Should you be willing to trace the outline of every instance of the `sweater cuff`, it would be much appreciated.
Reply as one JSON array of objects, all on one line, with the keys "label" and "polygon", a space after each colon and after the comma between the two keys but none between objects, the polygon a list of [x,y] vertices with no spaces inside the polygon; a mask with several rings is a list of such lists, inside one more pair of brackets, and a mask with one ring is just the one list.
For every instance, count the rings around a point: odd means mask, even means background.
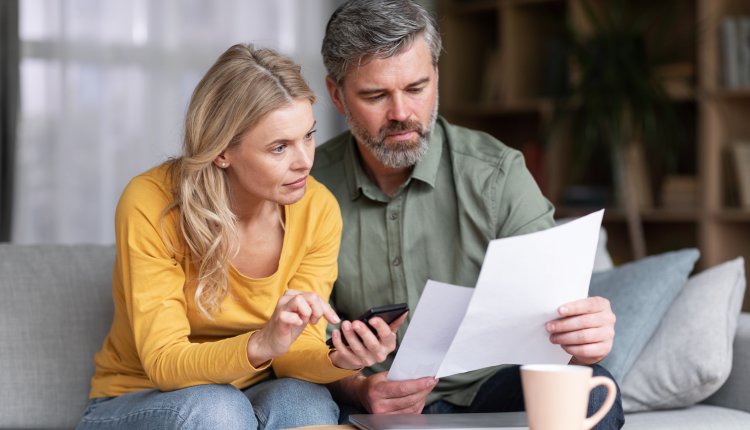
[{"label": "sweater cuff", "polygon": [[273,359],[264,362],[261,366],[257,367],[253,366],[250,361],[248,355],[248,346],[250,337],[254,334],[260,330],[254,330],[237,337],[242,341],[239,342],[241,347],[241,351],[239,351],[237,358],[239,362],[240,367],[247,372],[252,373],[257,373],[267,369],[272,365]]}]

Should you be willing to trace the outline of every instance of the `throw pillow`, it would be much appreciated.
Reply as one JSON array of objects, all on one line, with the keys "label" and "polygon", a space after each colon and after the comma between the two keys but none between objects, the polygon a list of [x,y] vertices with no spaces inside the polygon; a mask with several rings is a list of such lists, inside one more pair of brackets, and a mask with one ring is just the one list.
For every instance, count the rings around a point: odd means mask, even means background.
[{"label": "throw pillow", "polygon": [[[607,244],[608,236],[605,228],[601,226],[594,261],[593,272],[603,271],[612,269],[614,266],[613,262],[607,248]],[[577,218],[562,218],[554,220],[558,226],[574,220]]]},{"label": "throw pillow", "polygon": [[600,364],[608,369],[618,383],[622,382],[623,378],[637,358],[656,329],[663,315],[686,282],[699,255],[697,249],[687,249],[648,257],[629,263],[608,271],[593,273],[589,291],[590,296],[601,296],[610,300],[613,311],[617,318],[615,327],[616,331],[612,351]]},{"label": "throw pillow", "polygon": [[732,368],[733,344],[745,288],[744,259],[738,258],[709,269],[691,278],[666,313],[658,328],[625,378],[621,387],[624,411],[629,412],[686,407],[704,400],[720,388],[728,378]]}]

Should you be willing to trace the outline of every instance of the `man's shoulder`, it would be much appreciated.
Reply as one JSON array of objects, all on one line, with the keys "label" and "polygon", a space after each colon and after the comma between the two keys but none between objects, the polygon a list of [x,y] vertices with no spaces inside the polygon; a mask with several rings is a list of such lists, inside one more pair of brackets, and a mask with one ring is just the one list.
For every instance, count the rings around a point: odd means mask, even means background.
[{"label": "man's shoulder", "polygon": [[333,165],[338,165],[343,161],[346,147],[350,140],[351,135],[349,131],[346,131],[328,140],[317,147],[315,153],[315,159],[313,167],[313,174],[317,171],[329,168]]},{"label": "man's shoulder", "polygon": [[315,158],[311,174],[313,176],[324,185],[340,200],[348,190],[345,178],[345,162],[347,147],[350,144],[351,134],[347,131],[327,141],[316,148]]},{"label": "man's shoulder", "polygon": [[442,119],[442,123],[447,137],[447,146],[455,162],[461,160],[467,163],[497,168],[501,168],[521,156],[519,151],[508,146],[493,136],[485,132],[449,123],[448,121]]}]

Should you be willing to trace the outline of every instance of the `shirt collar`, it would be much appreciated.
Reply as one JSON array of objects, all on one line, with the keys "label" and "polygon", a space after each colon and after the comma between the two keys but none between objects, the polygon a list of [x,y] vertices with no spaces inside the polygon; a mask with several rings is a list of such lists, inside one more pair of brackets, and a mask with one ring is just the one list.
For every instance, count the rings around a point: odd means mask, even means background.
[{"label": "shirt collar", "polygon": [[[385,195],[377,187],[365,173],[357,144],[351,132],[348,137],[345,153],[345,165],[346,179],[350,186],[350,199],[354,200],[364,193],[373,200],[382,200]],[[413,179],[419,180],[434,188],[442,154],[444,134],[442,118],[439,118],[432,130],[427,151],[423,157],[418,161],[406,183],[407,184]]]},{"label": "shirt collar", "polygon": [[429,185],[434,188],[442,154],[444,135],[441,117],[435,123],[431,134],[427,151],[420,161],[415,166],[412,172],[411,178],[417,179]]}]

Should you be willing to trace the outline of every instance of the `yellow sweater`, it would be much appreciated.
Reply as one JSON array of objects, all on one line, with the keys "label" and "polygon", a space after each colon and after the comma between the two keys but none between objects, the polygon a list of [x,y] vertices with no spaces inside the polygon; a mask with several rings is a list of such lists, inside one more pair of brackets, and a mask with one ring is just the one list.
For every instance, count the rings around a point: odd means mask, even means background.
[{"label": "yellow sweater", "polygon": [[[286,229],[278,270],[269,277],[258,279],[248,278],[229,266],[229,294],[222,304],[222,310],[212,321],[201,317],[194,302],[196,268],[185,255],[185,242],[180,238],[174,212],[161,221],[161,212],[172,199],[166,165],[162,165],[135,177],[125,189],[117,207],[115,221],[117,253],[113,274],[114,319],[109,333],[95,359],[96,370],[92,379],[91,398],[116,396],[145,389],[173,390],[201,384],[230,384],[243,389],[268,377],[272,369],[278,377],[293,377],[318,383],[332,382],[355,373],[333,366],[325,342],[326,320],[308,326],[287,352],[261,368],[254,368],[247,359],[246,346],[251,334],[264,326],[270,317],[280,296],[289,288],[314,292],[328,300],[336,276],[342,224],[340,212],[334,196],[310,176],[305,195],[299,202],[285,207]],[[162,230],[177,251],[173,252],[162,238]]]}]

